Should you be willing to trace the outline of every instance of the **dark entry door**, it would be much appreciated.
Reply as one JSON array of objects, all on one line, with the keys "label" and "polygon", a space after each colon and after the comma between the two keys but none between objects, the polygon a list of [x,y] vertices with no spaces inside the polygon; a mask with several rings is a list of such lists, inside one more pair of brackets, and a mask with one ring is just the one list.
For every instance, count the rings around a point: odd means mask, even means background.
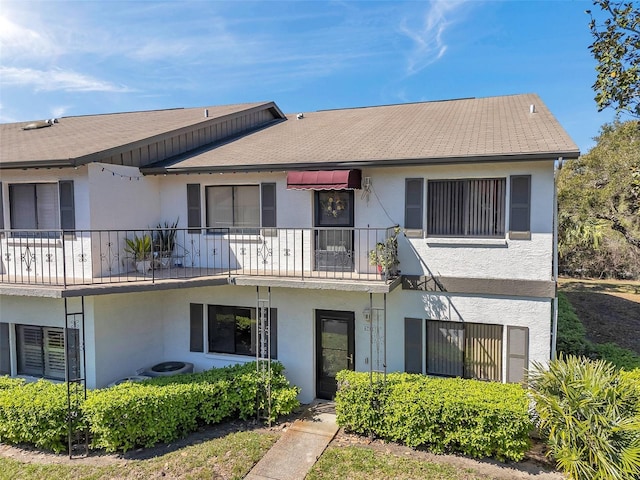
[{"label": "dark entry door", "polygon": [[315,214],[314,223],[316,228],[315,233],[315,270],[324,271],[353,271],[354,265],[353,256],[354,234],[354,191],[315,191]]},{"label": "dark entry door", "polygon": [[317,310],[316,315],[316,397],[326,399],[333,399],[337,390],[337,385],[335,377],[337,372],[345,369],[354,370],[354,353],[355,349],[354,332],[354,312]]}]

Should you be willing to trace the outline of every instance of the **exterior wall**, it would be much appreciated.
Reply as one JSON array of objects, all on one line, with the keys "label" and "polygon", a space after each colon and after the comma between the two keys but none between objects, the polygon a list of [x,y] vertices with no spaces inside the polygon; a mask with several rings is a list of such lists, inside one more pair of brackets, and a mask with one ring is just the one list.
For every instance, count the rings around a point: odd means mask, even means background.
[{"label": "exterior wall", "polygon": [[137,167],[129,167],[96,163],[87,165],[90,194],[89,198],[90,204],[91,220],[89,229],[141,229],[153,227],[161,220],[160,200],[161,192],[157,178],[142,176]]},{"label": "exterior wall", "polygon": [[[64,300],[58,299],[35,297],[0,296],[0,302],[3,306],[0,310],[0,322],[10,323],[11,372],[14,376],[17,372],[17,363],[14,324],[33,325],[64,328],[65,322]],[[86,359],[86,381],[89,388],[97,387],[95,375],[95,354],[93,314],[91,298],[86,298],[85,303],[85,337]],[[69,312],[80,312],[80,299],[69,299]]]},{"label": "exterior wall", "polygon": [[94,337],[96,365],[95,374],[95,386],[102,387],[115,380],[136,374],[137,370],[147,368],[166,360],[177,360],[173,358],[167,358],[164,354],[165,335],[163,322],[165,301],[163,292],[145,292],[147,293],[110,295],[94,297],[94,308],[95,316]]},{"label": "exterior wall", "polygon": [[[433,274],[445,276],[503,278],[513,278],[531,280],[550,280],[552,275],[553,209],[554,181],[553,177],[553,162],[508,163],[477,165],[441,165],[386,169],[363,169],[363,177],[370,176],[376,195],[370,195],[368,204],[358,196],[356,207],[356,221],[359,226],[387,226],[392,222],[402,226],[404,221],[404,178],[425,178],[425,187],[428,180],[443,179],[487,178],[508,177],[512,175],[531,175],[531,240],[461,239],[412,238],[401,241],[399,245],[401,271],[405,274]],[[427,265],[422,265],[416,255],[406,242],[410,242]],[[509,195],[509,183],[507,180],[506,205],[508,227]],[[389,220],[378,202],[378,198],[386,211],[392,215]],[[426,230],[426,204],[425,200],[423,225]]]},{"label": "exterior wall", "polygon": [[[531,175],[531,240],[493,239],[439,239],[430,237],[401,239],[399,246],[401,271],[406,274],[436,274],[444,276],[502,278],[533,280],[550,280],[552,275],[553,207],[553,161],[544,162],[505,163],[477,165],[472,164],[421,166],[412,167],[363,169],[363,176],[371,178],[374,192],[363,197],[362,191],[355,191],[355,228],[384,228],[397,224],[402,226],[404,221],[404,191],[406,178],[425,178],[425,187],[429,179],[451,179],[508,177],[512,175]],[[243,185],[274,181],[277,185],[277,228],[313,228],[313,191],[286,190],[286,172],[264,173],[206,174],[194,176],[176,176],[160,177],[162,220],[180,219],[179,227],[187,227],[186,183],[199,183],[203,188],[208,185]],[[357,252],[356,265],[367,265],[366,252]],[[509,182],[507,180],[506,207],[508,228],[509,194]],[[202,203],[204,217],[206,208],[203,192]],[[212,236],[203,235],[213,245]],[[425,261],[423,265],[415,252]],[[426,201],[424,212],[426,218]]]}]

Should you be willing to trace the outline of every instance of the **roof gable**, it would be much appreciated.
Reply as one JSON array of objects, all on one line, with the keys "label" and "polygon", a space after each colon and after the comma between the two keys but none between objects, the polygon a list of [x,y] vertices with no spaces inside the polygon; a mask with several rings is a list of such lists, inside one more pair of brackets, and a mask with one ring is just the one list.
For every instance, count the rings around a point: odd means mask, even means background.
[{"label": "roof gable", "polygon": [[[148,111],[69,117],[64,117],[48,128],[24,130],[31,122],[26,122],[0,125],[0,168],[24,168],[44,166],[76,166],[94,161],[143,166],[224,138],[285,117],[274,102],[266,102],[212,107]],[[143,149],[149,145],[150,152],[137,153],[138,161],[125,162],[122,157],[136,157],[136,149]],[[216,126],[226,123],[225,127],[216,131]],[[164,155],[158,156],[160,150]]]}]

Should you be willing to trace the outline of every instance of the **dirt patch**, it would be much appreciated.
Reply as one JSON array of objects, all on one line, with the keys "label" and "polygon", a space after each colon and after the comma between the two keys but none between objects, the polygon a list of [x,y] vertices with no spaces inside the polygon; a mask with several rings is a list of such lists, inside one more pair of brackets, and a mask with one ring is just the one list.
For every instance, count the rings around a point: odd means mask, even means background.
[{"label": "dirt patch", "polygon": [[560,282],[560,291],[564,292],[585,327],[587,338],[596,343],[604,343],[611,342],[640,354],[640,297],[640,282],[623,282],[564,279]]},{"label": "dirt patch", "polygon": [[395,456],[448,465],[461,469],[471,469],[478,474],[497,480],[561,480],[565,477],[554,469],[553,465],[545,456],[546,451],[544,445],[540,443],[535,443],[522,462],[513,462],[505,463],[490,459],[479,460],[462,456],[445,454],[437,455],[422,449],[417,449],[378,439],[370,439],[370,438],[348,433],[340,429],[329,446],[337,448],[352,446],[370,449]]}]

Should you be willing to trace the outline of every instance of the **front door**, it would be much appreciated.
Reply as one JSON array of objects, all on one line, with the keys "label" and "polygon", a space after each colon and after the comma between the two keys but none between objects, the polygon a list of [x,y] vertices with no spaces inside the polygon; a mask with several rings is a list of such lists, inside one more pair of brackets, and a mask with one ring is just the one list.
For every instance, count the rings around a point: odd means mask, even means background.
[{"label": "front door", "polygon": [[330,190],[328,191],[316,191],[314,202],[315,213],[314,217],[315,233],[315,270],[326,271],[352,271],[354,267],[353,241],[354,211],[354,192],[350,190],[342,191]]},{"label": "front door", "polygon": [[354,331],[354,312],[316,310],[316,397],[326,399],[333,399],[337,390],[337,385],[335,377],[338,371],[346,369],[354,371],[354,352],[355,348]]}]

